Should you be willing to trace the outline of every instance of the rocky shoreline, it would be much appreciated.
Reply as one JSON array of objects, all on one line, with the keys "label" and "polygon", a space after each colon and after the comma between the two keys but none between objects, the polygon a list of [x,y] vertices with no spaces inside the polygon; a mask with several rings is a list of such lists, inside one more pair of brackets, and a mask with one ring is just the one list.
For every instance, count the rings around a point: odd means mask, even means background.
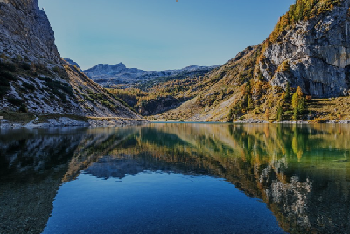
[{"label": "rocky shoreline", "polygon": [[67,117],[61,117],[57,119],[49,119],[44,122],[38,122],[37,119],[29,122],[30,123],[19,123],[13,122],[6,120],[2,120],[0,125],[0,129],[8,129],[29,128],[29,129],[36,128],[40,128],[63,127],[117,127],[130,126],[141,125],[149,123],[149,121],[142,119],[100,119],[102,120],[96,119],[89,119],[86,121],[78,120],[74,120]]},{"label": "rocky shoreline", "polygon": [[[21,123],[13,122],[6,120],[2,120],[0,125],[0,129],[13,129],[26,128],[30,129],[37,128],[66,127],[115,127],[134,126],[147,124],[152,122],[144,119],[135,120],[131,119],[90,119],[86,121],[78,120],[74,120],[67,117],[61,117],[58,119],[50,119],[45,122],[38,122],[35,120],[31,121],[28,123]],[[270,123],[275,124],[311,124],[316,122],[302,120],[294,121],[276,121],[270,122],[265,120],[253,119],[248,119],[246,120],[239,120],[232,122],[239,124],[266,124]],[[350,124],[350,120],[326,120],[321,123],[333,124]],[[173,121],[165,121],[171,123]]]}]

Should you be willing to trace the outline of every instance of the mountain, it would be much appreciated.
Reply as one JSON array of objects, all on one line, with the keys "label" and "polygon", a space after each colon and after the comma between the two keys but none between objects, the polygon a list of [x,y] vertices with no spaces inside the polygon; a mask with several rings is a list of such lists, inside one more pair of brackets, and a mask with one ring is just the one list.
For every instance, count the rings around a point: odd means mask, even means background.
[{"label": "mountain", "polygon": [[[229,121],[235,119],[265,119],[269,120],[284,119],[322,119],[326,114],[333,119],[340,119],[350,117],[346,104],[350,99],[342,96],[349,96],[350,80],[350,16],[349,12],[350,0],[297,0],[279,20],[275,28],[268,38],[262,44],[255,46],[250,46],[222,66],[208,73],[199,83],[194,85],[182,95],[192,97],[180,106],[159,115],[154,116],[155,119],[178,119],[202,121]],[[317,99],[324,98],[339,98],[340,106],[329,107],[330,110],[323,108],[328,103]]]},{"label": "mountain", "polygon": [[137,82],[139,78],[143,73],[144,75],[144,71],[134,68],[126,68],[126,66],[122,63],[121,63],[114,65],[100,64],[93,67],[89,69],[84,71],[84,73],[96,82],[105,87],[108,87],[113,85],[124,84],[128,84]]},{"label": "mountain", "polygon": [[128,68],[122,63],[114,65],[100,64],[93,67],[84,71],[84,73],[96,82],[100,84],[104,87],[113,87],[128,88],[133,87],[136,85],[144,84],[153,80],[161,78],[173,78],[187,76],[191,76],[201,74],[205,74],[213,69],[218,66],[199,66],[195,65],[184,67],[186,68],[176,70],[156,71],[145,71],[135,68]]},{"label": "mountain", "polygon": [[81,72],[79,67],[73,66],[61,59],[55,43],[54,33],[44,11],[39,9],[37,0],[4,0],[0,2],[0,75],[0,112],[9,113],[29,113],[39,115],[46,114],[71,115],[101,117],[114,117],[132,119],[140,119],[141,117],[126,107],[112,95]]},{"label": "mountain", "polygon": [[[299,1],[279,20],[274,31],[265,43],[265,48],[262,52],[262,57],[259,62],[260,69],[265,79],[269,80],[272,86],[284,86],[288,80],[293,87],[300,86],[304,93],[320,98],[333,97],[346,94],[349,90],[350,78],[350,22],[349,7],[350,1],[346,0],[340,0]],[[297,14],[301,20],[293,22],[292,17]],[[281,66],[287,67],[281,70]]]}]

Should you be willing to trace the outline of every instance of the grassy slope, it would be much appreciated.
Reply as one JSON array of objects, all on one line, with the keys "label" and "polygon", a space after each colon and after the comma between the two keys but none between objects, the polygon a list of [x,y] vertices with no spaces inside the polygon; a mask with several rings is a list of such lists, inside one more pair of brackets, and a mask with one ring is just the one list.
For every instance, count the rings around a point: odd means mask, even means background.
[{"label": "grassy slope", "polygon": [[179,108],[168,111],[160,115],[151,117],[155,119],[170,119],[177,120],[181,119],[185,120],[212,121],[226,120],[231,108],[243,99],[244,94],[246,93],[245,88],[248,83],[249,83],[256,99],[256,109],[261,109],[260,112],[265,110],[265,105],[260,103],[261,96],[269,94],[269,87],[268,83],[257,78],[257,79],[252,81],[251,77],[254,77],[254,71],[256,67],[256,61],[260,54],[261,50],[261,46],[256,46],[254,47],[249,47],[234,58],[229,61],[224,65],[208,74],[204,77],[202,81],[193,86],[187,93],[193,95],[194,98],[182,104]]}]

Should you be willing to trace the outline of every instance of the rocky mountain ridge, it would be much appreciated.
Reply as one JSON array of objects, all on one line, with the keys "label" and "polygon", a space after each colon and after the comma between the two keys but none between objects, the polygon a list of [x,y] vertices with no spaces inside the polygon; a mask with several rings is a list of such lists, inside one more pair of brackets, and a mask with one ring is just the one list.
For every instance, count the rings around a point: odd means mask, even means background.
[{"label": "rocky mountain ridge", "polygon": [[104,117],[130,119],[141,119],[141,116],[135,113],[125,106],[111,94],[90,79],[77,68],[62,60],[54,42],[54,33],[44,11],[38,9],[38,0],[4,0],[0,2],[0,111],[6,113],[14,112],[17,113],[32,113],[37,115],[48,114],[58,114],[63,115],[67,114],[90,117]]},{"label": "rocky mountain ridge", "polygon": [[156,79],[163,78],[168,78],[180,76],[192,76],[200,74],[204,74],[219,66],[202,66],[194,65],[188,66],[184,68],[175,70],[155,71],[145,71],[135,68],[128,68],[122,63],[120,63],[115,65],[101,64],[95,66],[91,68],[84,71],[84,73],[96,82],[100,84],[104,87],[114,87],[118,86],[122,88],[129,88],[134,86],[135,84],[148,82]]}]

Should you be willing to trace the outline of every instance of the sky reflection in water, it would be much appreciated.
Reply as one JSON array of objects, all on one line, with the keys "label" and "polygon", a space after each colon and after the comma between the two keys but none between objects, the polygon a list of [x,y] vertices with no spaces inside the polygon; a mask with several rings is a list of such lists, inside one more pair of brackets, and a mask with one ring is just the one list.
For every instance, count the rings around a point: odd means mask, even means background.
[{"label": "sky reflection in water", "polygon": [[163,124],[159,123],[141,127],[96,129],[40,130],[32,131],[24,130],[1,132],[0,137],[1,159],[0,190],[0,220],[2,232],[7,233],[85,233],[246,233],[350,232],[349,224],[350,215],[349,170],[350,128],[346,125],[283,126],[278,125],[182,124]]}]

